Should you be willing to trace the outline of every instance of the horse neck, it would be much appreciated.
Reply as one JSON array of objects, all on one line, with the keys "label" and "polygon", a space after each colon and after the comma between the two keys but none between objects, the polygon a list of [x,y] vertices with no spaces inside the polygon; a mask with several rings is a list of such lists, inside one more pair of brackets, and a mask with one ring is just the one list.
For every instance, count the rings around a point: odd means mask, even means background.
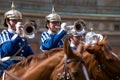
[{"label": "horse neck", "polygon": [[[101,57],[101,61],[99,58],[99,62],[102,62],[99,64],[103,66],[100,67],[104,70],[105,74],[106,74],[113,79],[118,76],[120,76],[120,61],[119,57],[116,57],[118,56],[114,53],[112,53],[113,51],[109,48],[110,47],[106,45],[105,47],[104,45],[103,52],[103,56],[105,56],[105,59]],[[115,54],[115,55],[114,56],[114,54]]]},{"label": "horse neck", "polygon": [[82,55],[85,60],[86,63],[88,63],[93,59],[94,55],[89,53],[90,52],[84,51]]},{"label": "horse neck", "polygon": [[107,46],[106,44],[105,46],[103,46],[100,50],[96,51],[95,57],[97,58],[95,59],[102,61],[102,59],[104,63],[105,62],[109,60],[114,60],[118,58],[111,53],[112,52]]},{"label": "horse neck", "polygon": [[23,80],[48,80],[50,77],[50,75],[56,66],[60,63],[62,58],[63,58],[64,55],[63,52],[58,52],[60,53],[57,53],[54,55],[46,59],[40,63],[36,65],[33,66],[32,70],[27,69],[29,70],[25,72],[27,73],[26,74],[22,76],[24,77],[20,78]]},{"label": "horse neck", "polygon": [[[111,77],[113,75],[120,74],[120,70],[119,72],[120,68],[120,61],[117,60],[111,57],[112,55],[110,57],[109,53],[110,55],[109,51],[110,50],[105,48],[105,47],[103,47],[104,49],[96,51],[95,57],[94,58],[94,54],[89,54],[86,52],[83,53],[85,61],[87,65],[89,70],[91,73],[91,74],[96,75],[94,74],[99,75],[100,73],[104,73],[102,74],[101,75],[107,74],[106,75],[106,76]],[[109,58],[105,57],[108,55],[109,55]],[[112,59],[112,61],[109,61],[109,59]],[[98,73],[97,72],[97,71],[102,71]],[[116,74],[114,74],[115,72]],[[97,78],[98,80],[98,77]]]},{"label": "horse neck", "polygon": [[50,78],[50,80],[55,80],[57,75],[58,74],[60,70],[62,70],[64,62],[63,58],[61,61],[55,68],[52,72]]}]

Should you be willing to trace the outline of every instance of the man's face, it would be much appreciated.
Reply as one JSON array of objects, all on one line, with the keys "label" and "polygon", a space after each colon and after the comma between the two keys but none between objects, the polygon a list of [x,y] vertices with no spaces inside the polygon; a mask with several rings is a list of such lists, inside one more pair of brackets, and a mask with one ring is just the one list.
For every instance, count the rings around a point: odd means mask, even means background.
[{"label": "man's face", "polygon": [[15,26],[17,23],[18,22],[22,20],[18,19],[9,19],[9,24],[10,24],[12,29],[16,29]]},{"label": "man's face", "polygon": [[60,22],[59,21],[56,21],[48,23],[48,27],[51,31],[55,33],[58,32],[59,28],[60,30]]},{"label": "man's face", "polygon": [[79,43],[82,38],[82,36],[73,36],[72,39],[74,44],[79,44]]}]

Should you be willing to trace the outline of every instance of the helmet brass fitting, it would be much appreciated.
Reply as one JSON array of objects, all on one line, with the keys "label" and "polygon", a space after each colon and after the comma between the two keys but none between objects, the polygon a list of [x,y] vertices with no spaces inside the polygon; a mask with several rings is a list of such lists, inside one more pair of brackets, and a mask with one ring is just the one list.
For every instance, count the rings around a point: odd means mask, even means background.
[{"label": "helmet brass fitting", "polygon": [[60,15],[59,15],[56,13],[55,12],[54,6],[52,9],[52,13],[46,16],[46,20],[51,21],[49,22],[60,21],[61,23],[61,19]]},{"label": "helmet brass fitting", "polygon": [[22,13],[17,10],[15,10],[14,2],[12,2],[11,9],[12,10],[7,11],[4,15],[4,19],[8,19],[6,18],[11,19],[22,19]]},{"label": "helmet brass fitting", "polygon": [[4,15],[4,26],[7,27],[8,27],[7,22],[11,19],[15,19],[22,20],[22,13],[17,10],[15,10],[14,2],[12,2],[11,9],[12,10],[7,11]]}]

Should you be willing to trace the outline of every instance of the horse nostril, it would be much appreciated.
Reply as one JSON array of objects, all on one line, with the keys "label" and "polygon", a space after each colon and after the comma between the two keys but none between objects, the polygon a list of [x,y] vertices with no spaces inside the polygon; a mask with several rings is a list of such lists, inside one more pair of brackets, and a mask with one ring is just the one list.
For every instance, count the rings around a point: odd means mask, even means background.
[{"label": "horse nostril", "polygon": [[73,76],[75,77],[79,76],[79,73],[77,72],[72,72]]}]

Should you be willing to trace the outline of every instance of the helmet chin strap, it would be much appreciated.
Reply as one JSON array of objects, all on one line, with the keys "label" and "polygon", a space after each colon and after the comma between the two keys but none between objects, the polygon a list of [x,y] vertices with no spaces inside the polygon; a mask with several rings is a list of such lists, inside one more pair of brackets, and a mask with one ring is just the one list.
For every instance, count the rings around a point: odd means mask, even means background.
[{"label": "helmet chin strap", "polygon": [[7,23],[9,29],[16,30],[16,27],[11,25],[9,21]]},{"label": "helmet chin strap", "polygon": [[6,20],[6,22],[8,26],[8,28],[12,29],[12,27],[10,26],[12,26],[8,20]]}]

